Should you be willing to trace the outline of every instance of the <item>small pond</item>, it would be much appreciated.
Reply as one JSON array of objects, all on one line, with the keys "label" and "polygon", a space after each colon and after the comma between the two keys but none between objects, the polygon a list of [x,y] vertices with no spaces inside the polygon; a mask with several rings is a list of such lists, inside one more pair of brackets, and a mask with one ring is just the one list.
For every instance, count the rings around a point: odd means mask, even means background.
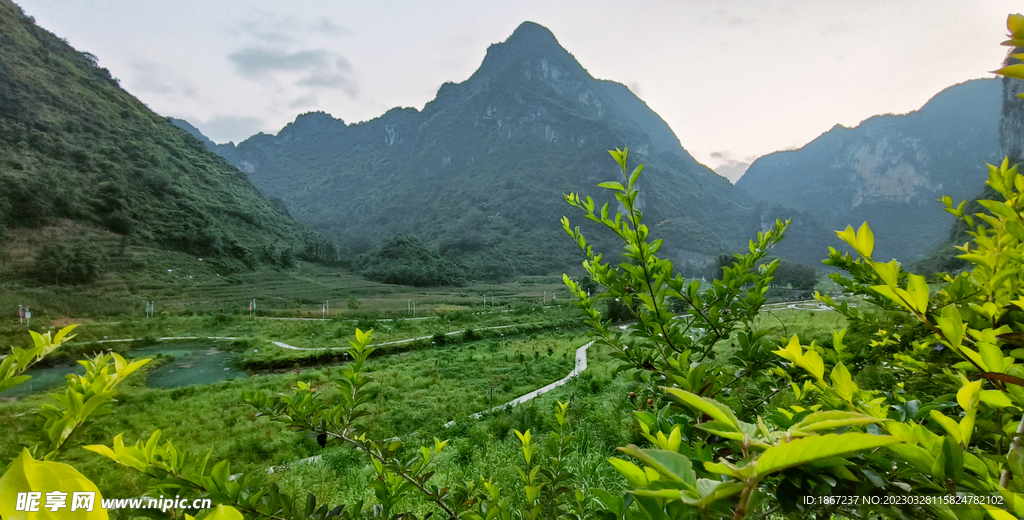
[{"label": "small pond", "polygon": [[[175,359],[150,372],[146,382],[147,386],[155,388],[165,388],[214,383],[233,378],[246,377],[247,373],[235,364],[236,352],[221,350],[224,346],[222,342],[207,340],[182,340],[164,342],[141,348],[133,349],[130,353],[131,358],[155,357],[159,354],[171,356]],[[0,393],[0,397],[8,397],[46,391],[64,383],[66,374],[85,374],[85,368],[76,362],[73,366],[43,367],[29,369],[27,373],[33,378],[18,386]]]},{"label": "small pond", "polygon": [[178,387],[199,384],[211,384],[229,379],[247,376],[246,372],[235,364],[236,353],[219,349],[224,347],[220,342],[201,340],[182,340],[162,343],[132,350],[131,354],[133,358],[154,357],[158,354],[173,356],[174,360],[150,372],[146,383],[148,387],[159,388]]},{"label": "small pond", "polygon": [[59,385],[63,385],[66,380],[65,376],[72,373],[81,375],[85,373],[85,367],[76,363],[72,366],[38,367],[29,369],[25,374],[33,377],[19,385],[1,392],[0,397],[7,397],[47,391]]}]

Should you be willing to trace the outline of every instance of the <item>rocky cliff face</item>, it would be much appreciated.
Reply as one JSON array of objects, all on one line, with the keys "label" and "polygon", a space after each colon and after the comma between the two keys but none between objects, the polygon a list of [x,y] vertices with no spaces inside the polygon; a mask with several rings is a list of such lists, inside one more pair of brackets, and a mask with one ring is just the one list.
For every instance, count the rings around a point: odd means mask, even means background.
[{"label": "rocky cliff face", "polygon": [[492,45],[479,69],[465,83],[445,83],[422,111],[396,108],[369,122],[349,125],[322,112],[302,115],[274,136],[259,134],[235,146],[217,145],[214,149],[246,174],[267,196],[283,198],[291,214],[360,253],[395,232],[419,236],[448,254],[469,263],[501,262],[519,272],[544,272],[578,263],[578,255],[557,222],[564,213],[575,223],[582,220],[567,208],[561,194],[576,191],[612,202],[595,184],[621,176],[605,150],[629,145],[633,163],[646,163],[639,200],[655,233],[676,249],[667,252],[681,258],[713,254],[740,246],[752,215],[752,201],[728,182],[690,157],[666,123],[622,84],[593,79],[544,27],[528,22],[521,25],[506,42]]},{"label": "rocky cliff face", "polygon": [[[878,258],[894,257],[912,262],[948,239],[952,216],[943,212],[936,199],[945,194],[957,199],[970,199],[980,194],[987,176],[985,162],[998,161],[1001,88],[998,79],[971,81],[951,87],[938,94],[918,111],[905,115],[887,115],[870,118],[855,128],[835,127],[799,150],[772,153],[755,161],[736,185],[762,201],[808,212],[826,229],[841,229],[867,221],[876,232]],[[833,236],[820,246],[823,258],[829,246],[838,242]]]},{"label": "rocky cliff face", "polygon": [[[1002,116],[1000,122],[1000,143],[1003,157],[1010,157],[1012,161],[1019,162],[1024,159],[1024,99],[1018,98],[1017,95],[1024,93],[1024,82],[1015,78],[1003,77],[1002,82]],[[1005,64],[1009,65],[1022,63],[1021,61],[1008,57]],[[1023,53],[1024,49],[1016,48],[1012,53]]]}]

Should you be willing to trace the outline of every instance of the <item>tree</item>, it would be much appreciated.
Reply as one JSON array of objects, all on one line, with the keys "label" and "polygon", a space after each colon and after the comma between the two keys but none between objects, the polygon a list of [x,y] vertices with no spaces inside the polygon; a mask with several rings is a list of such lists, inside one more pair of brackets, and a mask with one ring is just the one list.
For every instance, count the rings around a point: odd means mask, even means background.
[{"label": "tree", "polygon": [[818,278],[816,270],[812,267],[801,263],[785,260],[781,260],[775,274],[773,286],[782,287],[788,286],[795,290],[801,290],[806,291],[813,290]]},{"label": "tree", "polygon": [[35,275],[39,280],[59,285],[63,283],[80,284],[89,283],[95,280],[102,271],[104,263],[104,253],[97,244],[84,239],[77,239],[69,243],[61,242],[51,242],[44,245],[38,253],[35,265]]}]

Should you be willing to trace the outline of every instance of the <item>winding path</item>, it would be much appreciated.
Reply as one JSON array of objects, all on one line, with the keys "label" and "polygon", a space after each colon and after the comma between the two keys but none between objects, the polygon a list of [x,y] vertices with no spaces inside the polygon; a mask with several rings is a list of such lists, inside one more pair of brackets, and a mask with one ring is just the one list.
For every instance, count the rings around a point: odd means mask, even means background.
[{"label": "winding path", "polygon": [[[576,350],[575,359],[575,365],[572,371],[566,376],[561,379],[526,394],[504,404],[471,415],[472,418],[479,419],[485,414],[503,410],[513,407],[531,400],[541,395],[564,385],[587,369],[587,350],[595,342],[591,341],[580,347]],[[454,421],[450,421],[444,425],[446,428],[454,424]]]},{"label": "winding path", "polygon": [[[306,347],[296,347],[282,342],[271,340],[272,343],[279,347],[291,350],[310,351],[333,350],[341,350],[349,347],[345,346],[316,348]],[[399,344],[404,343],[433,338],[435,334],[417,337],[371,344],[370,346],[375,347]],[[510,325],[487,327],[480,328],[474,330],[495,330],[519,326],[519,324]],[[465,332],[460,330],[444,333],[445,336],[453,335]]]}]

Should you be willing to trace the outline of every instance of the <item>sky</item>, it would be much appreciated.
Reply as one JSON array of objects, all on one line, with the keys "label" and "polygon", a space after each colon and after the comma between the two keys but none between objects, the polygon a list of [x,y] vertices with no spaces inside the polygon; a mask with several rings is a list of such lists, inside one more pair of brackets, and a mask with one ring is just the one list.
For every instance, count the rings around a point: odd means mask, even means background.
[{"label": "sky", "polygon": [[65,39],[78,50],[93,53],[125,89],[160,114],[187,120],[216,142],[241,141],[258,132],[274,134],[302,113],[321,110],[350,123],[375,119],[392,107],[422,108],[445,82],[463,82],[478,68],[490,44],[504,41],[523,20],[547,26],[593,77],[625,83],[672,127],[683,146],[698,160],[734,182],[756,157],[775,151],[798,148],[836,125],[855,126],[872,115],[915,111],[943,88],[974,78],[991,77],[1005,56],[1006,15],[1021,11],[1020,3],[1003,0],[778,0],[574,1],[567,0],[363,1],[170,0],[155,2],[129,0],[15,0],[39,25]]}]

